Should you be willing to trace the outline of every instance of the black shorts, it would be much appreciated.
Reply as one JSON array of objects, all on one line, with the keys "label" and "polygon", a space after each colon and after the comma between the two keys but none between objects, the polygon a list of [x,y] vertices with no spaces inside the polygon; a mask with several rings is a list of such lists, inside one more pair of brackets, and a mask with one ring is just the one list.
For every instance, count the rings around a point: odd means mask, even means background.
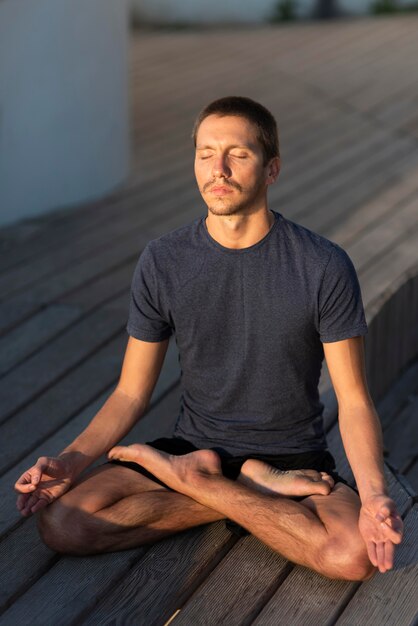
[{"label": "black shorts", "polygon": [[[322,450],[301,453],[278,455],[251,454],[239,456],[227,456],[219,453],[223,475],[232,480],[236,480],[245,461],[249,459],[257,459],[265,462],[282,471],[298,469],[312,469],[329,473],[336,484],[340,482],[350,487],[358,494],[357,490],[338,474],[335,468],[335,461],[329,450]],[[192,443],[184,439],[175,437],[171,438],[160,438],[145,444],[170,454],[180,456],[199,450]],[[116,460],[108,462],[110,463],[125,466],[141,474],[172,491],[170,487],[143,467],[135,463]],[[241,536],[249,534],[246,530],[231,520],[227,520],[226,525],[229,530]],[[297,496],[290,498],[297,501],[303,500],[305,496]]]}]

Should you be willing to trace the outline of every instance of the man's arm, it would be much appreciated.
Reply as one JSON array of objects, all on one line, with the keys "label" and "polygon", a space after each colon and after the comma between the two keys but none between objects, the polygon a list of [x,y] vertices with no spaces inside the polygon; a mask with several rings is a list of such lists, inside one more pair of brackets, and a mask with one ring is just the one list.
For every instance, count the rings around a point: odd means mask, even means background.
[{"label": "man's arm", "polygon": [[325,356],[333,385],[336,393],[338,404],[340,430],[345,451],[356,481],[362,505],[359,522],[360,530],[368,548],[369,557],[373,564],[379,567],[380,571],[385,571],[393,566],[394,544],[400,543],[402,536],[402,523],[394,502],[389,498],[384,475],[382,433],[379,419],[368,389],[365,368],[363,337],[354,337],[349,339],[323,344]]},{"label": "man's arm", "polygon": [[67,491],[80,473],[127,434],[133,426],[145,413],[160,373],[169,343],[168,339],[161,342],[145,342],[129,337],[119,381],[115,389],[84,431],[56,457],[41,457],[34,466],[25,472],[16,483],[15,488],[21,494],[18,498],[17,507],[26,515],[35,512]]}]

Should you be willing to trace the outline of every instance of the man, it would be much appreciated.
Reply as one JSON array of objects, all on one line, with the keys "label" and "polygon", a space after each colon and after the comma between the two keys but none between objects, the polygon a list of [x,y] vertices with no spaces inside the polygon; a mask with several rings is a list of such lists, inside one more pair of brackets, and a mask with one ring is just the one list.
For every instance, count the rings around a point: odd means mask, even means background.
[{"label": "man", "polygon": [[[133,277],[128,332],[130,336],[118,385],[86,430],[56,458],[42,458],[17,481],[18,507],[24,516],[39,512],[39,528],[45,543],[60,552],[82,554],[123,549],[154,541],[187,528],[226,518],[234,531],[250,532],[285,557],[335,579],[365,580],[378,568],[382,573],[393,567],[394,548],[402,539],[402,522],[384,482],[381,429],[365,379],[363,337],[367,330],[358,282],[351,260],[339,246],[267,208],[267,189],[278,178],[280,163],[276,122],[268,110],[248,98],[230,97],[213,102],[200,113],[193,132],[196,146],[195,172],[200,192],[208,207],[207,216],[149,243],[141,256]],[[113,447],[145,412],[161,369],[170,336],[175,332],[182,371],[182,407],[172,438],[124,447]],[[358,486],[358,493],[336,474],[333,458],[326,449],[318,384],[324,353],[338,400],[340,428],[345,449]],[[90,464],[108,450],[110,462],[78,478]]]}]

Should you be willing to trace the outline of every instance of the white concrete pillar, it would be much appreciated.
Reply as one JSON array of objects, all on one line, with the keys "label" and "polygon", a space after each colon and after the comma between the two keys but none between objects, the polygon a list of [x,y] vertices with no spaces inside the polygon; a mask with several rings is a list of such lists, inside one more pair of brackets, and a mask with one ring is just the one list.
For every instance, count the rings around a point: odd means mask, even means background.
[{"label": "white concrete pillar", "polygon": [[0,0],[0,225],[56,208],[75,204],[104,195],[124,179],[129,169],[128,85],[127,49],[128,34],[126,0]]}]

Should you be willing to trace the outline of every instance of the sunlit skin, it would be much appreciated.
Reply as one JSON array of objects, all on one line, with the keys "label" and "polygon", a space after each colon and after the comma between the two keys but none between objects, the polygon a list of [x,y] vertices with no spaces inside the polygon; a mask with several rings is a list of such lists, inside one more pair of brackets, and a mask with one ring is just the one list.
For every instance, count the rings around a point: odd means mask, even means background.
[{"label": "sunlit skin", "polygon": [[[323,344],[325,357],[338,401],[341,436],[361,497],[341,482],[335,484],[330,474],[307,469],[283,472],[252,458],[244,463],[237,481],[230,481],[222,475],[219,456],[212,450],[204,450],[177,457],[168,455],[145,445],[115,446],[130,430],[147,409],[167,351],[168,341],[151,343],[129,337],[118,386],[86,429],[56,457],[42,457],[16,481],[18,510],[25,516],[38,512],[39,529],[46,544],[57,551],[80,555],[124,549],[155,541],[185,529],[226,518],[236,521],[273,549],[287,558],[332,578],[363,580],[372,576],[377,567],[381,573],[393,568],[395,547],[402,539],[403,525],[395,504],[388,494],[383,471],[382,436],[378,418],[368,391],[365,373],[363,338],[359,337]],[[239,249],[254,245],[268,233],[274,221],[267,202],[268,187],[276,181],[280,170],[279,157],[265,161],[256,127],[242,117],[211,115],[202,122],[197,134],[195,164],[196,180],[208,210],[206,225],[211,236],[224,247]],[[113,465],[101,466],[80,478],[81,473],[106,451],[111,459],[127,460],[142,465],[175,490],[170,491],[128,468]],[[292,496],[304,497],[300,502],[293,501]]]}]

